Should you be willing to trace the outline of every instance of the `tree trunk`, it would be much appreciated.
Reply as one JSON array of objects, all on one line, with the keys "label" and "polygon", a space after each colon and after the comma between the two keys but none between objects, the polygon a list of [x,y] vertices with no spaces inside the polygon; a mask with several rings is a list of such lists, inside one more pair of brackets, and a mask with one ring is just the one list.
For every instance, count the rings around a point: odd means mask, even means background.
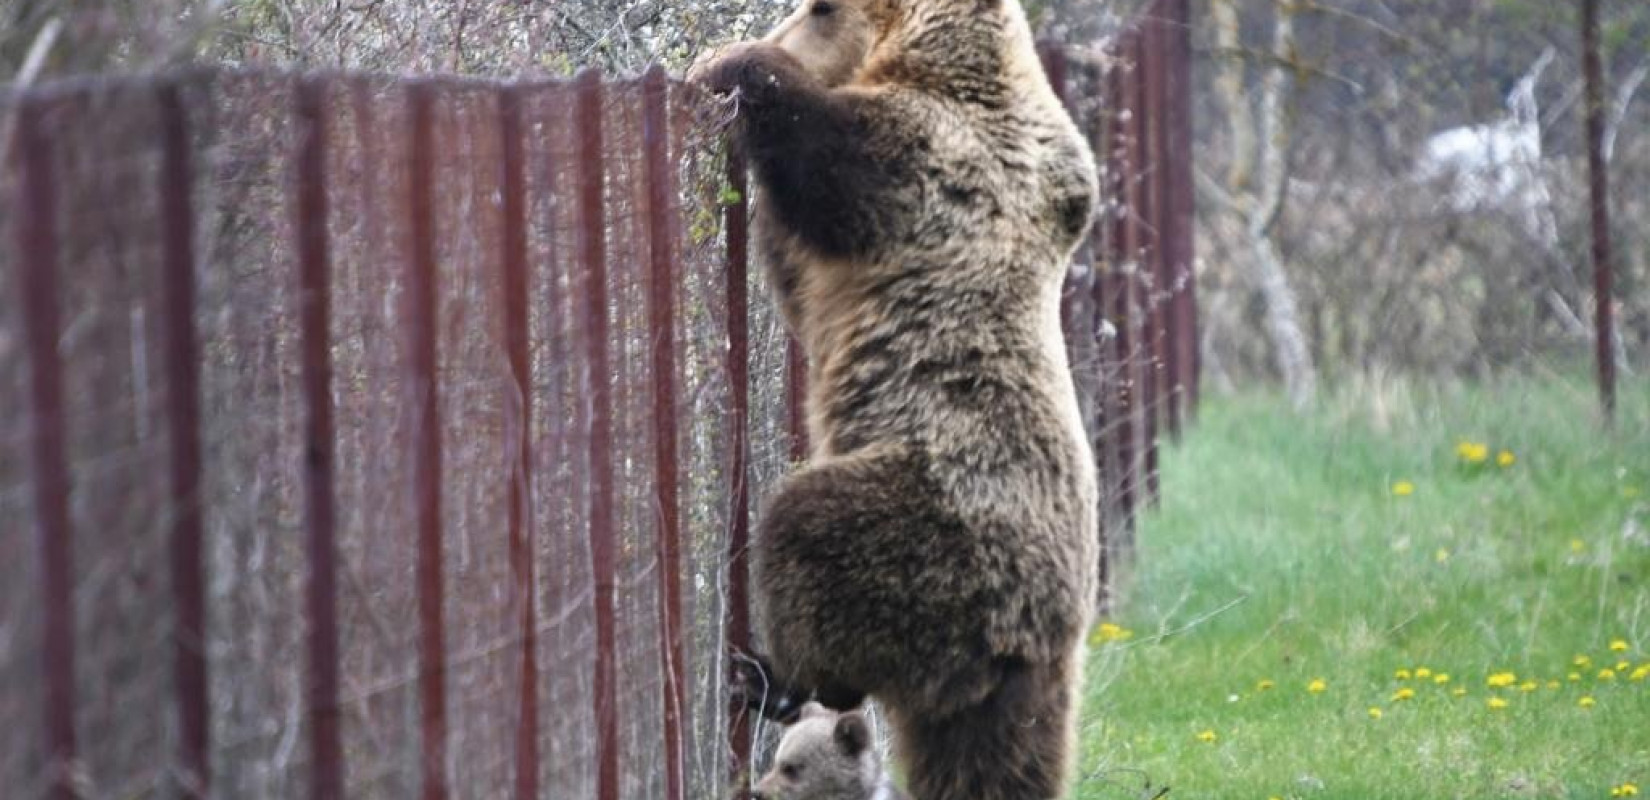
[{"label": "tree trunk", "polygon": [[1289,398],[1295,408],[1303,409],[1316,392],[1317,376],[1310,349],[1303,333],[1296,295],[1274,246],[1264,231],[1252,227],[1248,231],[1253,262],[1254,282],[1266,305],[1265,322],[1279,371]]},{"label": "tree trunk", "polygon": [[1601,401],[1606,421],[1613,422],[1616,404],[1616,372],[1612,288],[1612,256],[1609,223],[1609,171],[1602,152],[1605,136],[1603,87],[1596,0],[1584,0],[1582,7],[1583,63],[1585,80],[1586,124],[1592,227],[1597,370]]},{"label": "tree trunk", "polygon": [[1290,67],[1296,57],[1294,16],[1300,9],[1296,0],[1279,0],[1275,7],[1269,62],[1261,65],[1257,111],[1252,108],[1244,87],[1243,50],[1236,7],[1234,0],[1222,0],[1210,6],[1216,29],[1216,46],[1223,56],[1214,85],[1227,113],[1234,151],[1225,187],[1211,187],[1223,206],[1242,219],[1242,233],[1250,257],[1248,281],[1265,301],[1265,327],[1286,391],[1296,408],[1304,407],[1316,390],[1317,376],[1311,351],[1303,331],[1296,295],[1271,235],[1286,200],[1290,132],[1284,106],[1293,91],[1294,82]]}]

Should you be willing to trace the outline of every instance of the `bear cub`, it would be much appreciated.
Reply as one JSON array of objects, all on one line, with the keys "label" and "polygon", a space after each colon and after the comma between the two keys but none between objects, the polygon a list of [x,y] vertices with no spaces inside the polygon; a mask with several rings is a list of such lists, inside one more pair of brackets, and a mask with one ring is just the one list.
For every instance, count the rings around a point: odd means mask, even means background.
[{"label": "bear cub", "polygon": [[798,720],[788,728],[777,750],[772,770],[759,781],[751,800],[906,800],[884,772],[873,744],[866,720],[861,712],[835,713],[811,701],[801,708]]}]

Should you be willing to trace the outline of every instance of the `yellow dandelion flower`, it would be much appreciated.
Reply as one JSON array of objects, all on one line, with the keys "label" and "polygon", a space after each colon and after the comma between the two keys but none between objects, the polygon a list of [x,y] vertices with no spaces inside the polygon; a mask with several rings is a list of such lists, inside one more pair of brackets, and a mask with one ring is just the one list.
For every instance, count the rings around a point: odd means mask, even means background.
[{"label": "yellow dandelion flower", "polygon": [[1617,662],[1613,669],[1618,673],[1626,672],[1631,665],[1630,662],[1624,660]]},{"label": "yellow dandelion flower", "polygon": [[1456,688],[1451,691],[1452,696],[1457,697],[1462,697],[1466,696],[1468,692],[1465,688]]},{"label": "yellow dandelion flower", "polygon": [[1582,708],[1591,708],[1595,706],[1596,702],[1595,698],[1589,695],[1581,697],[1578,701],[1578,705]]},{"label": "yellow dandelion flower", "polygon": [[1567,679],[1572,682],[1580,681],[1582,677],[1580,673],[1571,671],[1567,675]]},{"label": "yellow dandelion flower", "polygon": [[1413,699],[1415,695],[1414,689],[1408,687],[1404,687],[1397,690],[1391,698],[1392,702],[1400,702]]},{"label": "yellow dandelion flower", "polygon": [[1622,789],[1618,786],[1613,786],[1610,790],[1610,796],[1613,798],[1617,798],[1622,796]]},{"label": "yellow dandelion flower", "polygon": [[1457,443],[1456,452],[1459,458],[1464,462],[1470,464],[1479,464],[1484,462],[1488,459],[1489,447],[1485,444],[1464,440]]},{"label": "yellow dandelion flower", "polygon": [[1497,710],[1504,709],[1509,705],[1507,701],[1500,697],[1492,697],[1488,699],[1487,704],[1488,708],[1492,710]]},{"label": "yellow dandelion flower", "polygon": [[1643,681],[1650,677],[1650,664],[1638,666],[1630,675],[1628,680],[1635,681]]},{"label": "yellow dandelion flower", "polygon": [[1569,541],[1569,547],[1572,552],[1579,553],[1585,550],[1587,544],[1582,539],[1574,538]]},{"label": "yellow dandelion flower", "polygon": [[1501,672],[1490,675],[1487,679],[1487,685],[1493,688],[1501,688],[1511,686],[1515,684],[1517,680],[1515,673],[1511,672]]},{"label": "yellow dandelion flower", "polygon": [[1497,465],[1503,468],[1509,467],[1516,463],[1516,455],[1509,450],[1503,449],[1497,454],[1496,461]]},{"label": "yellow dandelion flower", "polygon": [[1413,482],[1406,480],[1401,480],[1392,484],[1391,488],[1391,492],[1394,496],[1401,497],[1407,497],[1414,494],[1416,488]]},{"label": "yellow dandelion flower", "polygon": [[1268,679],[1262,679],[1256,684],[1257,691],[1269,691],[1275,688],[1275,681]]},{"label": "yellow dandelion flower", "polygon": [[1133,636],[1133,631],[1113,623],[1105,622],[1097,626],[1090,638],[1090,644],[1096,645],[1127,640]]},{"label": "yellow dandelion flower", "polygon": [[1413,676],[1410,670],[1401,668],[1395,671],[1394,676],[1396,680],[1408,680]]},{"label": "yellow dandelion flower", "polygon": [[1438,685],[1448,684],[1452,677],[1447,673],[1439,673],[1433,676],[1433,682]]},{"label": "yellow dandelion flower", "polygon": [[1535,681],[1526,681],[1519,685],[1519,690],[1526,693],[1535,691],[1539,688],[1539,684]]},{"label": "yellow dandelion flower", "polygon": [[1316,694],[1322,694],[1325,690],[1329,688],[1329,684],[1325,682],[1323,678],[1313,678],[1311,683],[1306,684],[1306,691]]},{"label": "yellow dandelion flower", "polygon": [[1572,662],[1574,666],[1581,668],[1587,668],[1592,664],[1592,660],[1586,654],[1579,654],[1574,657]]},{"label": "yellow dandelion flower", "polygon": [[1419,680],[1424,680],[1430,678],[1433,673],[1428,667],[1419,667],[1414,672],[1414,677]]},{"label": "yellow dandelion flower", "polygon": [[1555,680],[1550,680],[1545,683],[1545,688],[1549,690],[1554,690],[1559,689],[1561,685],[1559,681]]},{"label": "yellow dandelion flower", "polygon": [[1446,548],[1440,548],[1435,551],[1434,558],[1437,563],[1442,563],[1448,560],[1451,555],[1450,551]]},{"label": "yellow dandelion flower", "polygon": [[1205,730],[1196,734],[1196,739],[1201,742],[1210,743],[1214,743],[1218,738],[1216,733],[1212,730]]},{"label": "yellow dandelion flower", "polygon": [[1635,784],[1628,782],[1630,783],[1625,783],[1618,787],[1621,790],[1622,796],[1636,796],[1639,792],[1638,788]]},{"label": "yellow dandelion flower", "polygon": [[1608,668],[1600,670],[1597,675],[1598,680],[1603,681],[1611,681],[1615,680],[1616,676],[1615,670]]},{"label": "yellow dandelion flower", "polygon": [[1368,710],[1368,714],[1371,719],[1378,720],[1382,718],[1384,714],[1383,710],[1379,707],[1372,706]]},{"label": "yellow dandelion flower", "polygon": [[1613,652],[1626,652],[1629,648],[1628,643],[1622,639],[1614,639],[1609,644],[1609,649]]}]

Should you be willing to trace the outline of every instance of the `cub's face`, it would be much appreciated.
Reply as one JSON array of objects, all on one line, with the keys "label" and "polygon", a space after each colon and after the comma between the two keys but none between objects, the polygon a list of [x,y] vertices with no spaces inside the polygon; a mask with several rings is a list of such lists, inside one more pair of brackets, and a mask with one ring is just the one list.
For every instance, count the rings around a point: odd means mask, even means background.
[{"label": "cub's face", "polygon": [[864,63],[892,22],[892,0],[802,0],[797,9],[763,40],[782,49],[798,61],[805,70],[828,87],[835,87],[847,83]]},{"label": "cub's face", "polygon": [[772,769],[757,785],[754,797],[758,800],[867,800],[875,794],[881,775],[877,757],[871,747],[869,730],[863,716],[857,712],[837,714],[815,703],[803,706],[799,720],[788,729],[780,743]]}]

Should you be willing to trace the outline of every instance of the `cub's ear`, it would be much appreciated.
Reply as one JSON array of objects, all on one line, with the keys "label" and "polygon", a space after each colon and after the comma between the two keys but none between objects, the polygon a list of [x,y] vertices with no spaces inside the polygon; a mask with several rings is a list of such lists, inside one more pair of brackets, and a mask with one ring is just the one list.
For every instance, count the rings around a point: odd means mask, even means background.
[{"label": "cub's ear", "polygon": [[808,701],[801,707],[797,721],[832,716],[832,712],[819,703],[814,701]]},{"label": "cub's ear", "polygon": [[870,732],[863,715],[857,712],[849,712],[839,716],[833,731],[833,741],[847,757],[856,757],[865,751],[870,745]]}]

